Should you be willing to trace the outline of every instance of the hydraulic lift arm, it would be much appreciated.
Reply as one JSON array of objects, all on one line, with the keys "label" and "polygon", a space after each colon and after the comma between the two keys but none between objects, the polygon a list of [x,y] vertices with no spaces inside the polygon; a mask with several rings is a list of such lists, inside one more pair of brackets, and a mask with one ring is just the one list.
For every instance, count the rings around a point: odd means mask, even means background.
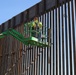
[{"label": "hydraulic lift arm", "polygon": [[37,38],[33,37],[26,38],[20,33],[13,29],[8,29],[8,30],[0,34],[0,39],[5,37],[6,36],[10,35],[14,37],[16,39],[23,43],[23,44],[28,45],[30,45],[28,44],[41,47],[45,47],[48,46],[48,43],[44,44],[46,43],[40,42],[39,42]]}]

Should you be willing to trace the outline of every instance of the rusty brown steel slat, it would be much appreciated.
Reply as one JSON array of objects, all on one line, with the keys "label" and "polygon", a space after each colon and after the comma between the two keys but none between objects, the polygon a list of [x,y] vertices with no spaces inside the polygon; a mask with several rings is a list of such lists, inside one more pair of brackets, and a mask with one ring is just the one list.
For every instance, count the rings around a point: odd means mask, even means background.
[{"label": "rusty brown steel slat", "polygon": [[21,12],[21,19],[20,24],[24,22],[24,14],[25,13]]},{"label": "rusty brown steel slat", "polygon": [[[0,67],[2,70],[2,47],[3,43],[1,39],[0,41]],[[0,69],[0,74],[2,74],[1,70]]]},{"label": "rusty brown steel slat", "polygon": [[[19,48],[20,42],[18,40],[17,45],[17,74],[19,75]],[[18,31],[20,32],[20,27],[18,27]]]},{"label": "rusty brown steel slat", "polygon": [[2,49],[4,49],[3,54],[3,60],[2,64],[4,64],[3,67],[3,75],[5,72],[5,49],[6,45],[5,44],[6,39],[5,38],[4,45],[5,47]]},{"label": "rusty brown steel slat", "polygon": [[13,28],[14,28],[15,22],[15,18],[14,16],[11,20],[10,18],[10,27]]},{"label": "rusty brown steel slat", "polygon": [[3,52],[4,56],[3,65],[4,63],[3,68],[4,69],[3,72],[4,74],[6,71],[6,62],[5,64],[6,61],[7,52],[6,54],[6,48],[7,44],[6,46],[7,42],[6,44],[7,40],[6,41],[7,38],[6,36],[4,43],[4,54]]},{"label": "rusty brown steel slat", "polygon": [[[20,56],[19,54],[20,50],[19,52],[20,47],[20,43],[18,41],[18,46],[19,46],[17,51],[18,55],[17,61],[18,63],[18,75],[21,74],[19,72],[19,68]],[[20,30],[20,26],[18,30],[19,32]]]},{"label": "rusty brown steel slat", "polygon": [[44,10],[41,9],[44,9],[44,3],[41,1],[39,4],[39,14],[41,15],[42,14]]},{"label": "rusty brown steel slat", "polygon": [[[18,54],[17,59],[17,64],[19,64],[19,53],[20,47],[19,49],[20,42],[18,40],[18,44],[17,49],[18,47],[17,56]],[[19,73],[18,70],[19,65],[17,65],[17,73],[18,71],[17,75]],[[20,29],[23,29],[19,27],[18,30],[20,33]]]},{"label": "rusty brown steel slat", "polygon": [[4,32],[4,22],[1,26],[1,32]]},{"label": "rusty brown steel slat", "polygon": [[[23,25],[21,29],[21,32],[22,34],[25,32],[23,30],[24,29],[24,25],[22,24]],[[22,57],[21,57],[21,60],[22,60]],[[24,46],[21,44],[22,46]],[[21,52],[21,54],[23,53]],[[22,62],[22,61],[21,61]],[[21,64],[22,64],[22,63]]]},{"label": "rusty brown steel slat", "polygon": [[[59,3],[62,3],[68,1],[68,0],[58,0]],[[69,1],[71,1],[69,0]]]},{"label": "rusty brown steel slat", "polygon": [[23,22],[26,22],[27,18],[27,10],[23,12]]},{"label": "rusty brown steel slat", "polygon": [[[12,47],[11,47],[11,52],[12,54],[11,54],[11,57],[12,59],[11,59],[12,65],[13,67],[12,67],[12,74],[16,73],[14,72],[15,63],[14,62],[15,61],[15,55],[16,53],[15,53],[14,47],[15,48],[15,41],[14,38],[10,38],[12,40]],[[12,61],[13,60],[13,61]]]},{"label": "rusty brown steel slat", "polygon": [[[11,44],[11,61],[12,63],[11,63],[12,65],[11,65],[12,66],[12,75],[14,74],[14,67],[15,67],[15,63],[14,62],[15,61],[15,54],[16,54],[14,50],[15,46],[14,46],[15,44],[14,43],[15,43],[14,38],[10,38],[10,40],[12,40],[12,42],[9,43]],[[11,44],[12,43],[12,44]]]},{"label": "rusty brown steel slat", "polygon": [[8,20],[8,29],[11,28],[12,28],[11,21],[12,20]]},{"label": "rusty brown steel slat", "polygon": [[4,23],[4,30],[5,32],[8,28],[8,21]]},{"label": "rusty brown steel slat", "polygon": [[36,14],[36,5],[32,7],[29,9],[29,18],[34,18]]},{"label": "rusty brown steel slat", "polygon": [[[8,61],[10,65],[9,66],[8,70],[10,71],[8,73],[10,73],[11,74],[12,66],[13,66],[13,64],[10,64],[10,62]],[[6,47],[8,48],[8,44],[6,44],[5,49]],[[9,41],[7,40],[8,38],[6,39],[7,41],[6,41],[6,43]],[[9,51],[11,48],[9,47]],[[9,53],[9,57],[11,53]],[[5,54],[8,54],[8,53],[5,53]],[[10,58],[9,60],[11,60]],[[12,39],[11,39],[12,40]],[[10,40],[9,40],[10,41]],[[11,45],[11,44],[10,44]],[[11,51],[10,51],[11,52]],[[13,61],[13,60],[12,61]],[[6,65],[5,65],[6,66]],[[6,68],[6,67],[5,68]]]},{"label": "rusty brown steel slat", "polygon": [[1,32],[1,24],[0,26],[0,34]]},{"label": "rusty brown steel slat", "polygon": [[16,21],[15,25],[19,25],[21,21],[21,17],[22,19],[21,14],[18,14],[16,17]]},{"label": "rusty brown steel slat", "polygon": [[[18,75],[18,66],[19,60],[18,56],[19,48],[19,40],[17,43],[17,51],[16,49],[17,55],[17,61],[16,59],[17,65],[16,63],[17,67],[17,75]],[[18,30],[19,32],[19,27]]]},{"label": "rusty brown steel slat", "polygon": [[5,67],[5,74],[7,72],[8,64],[8,58],[9,54],[8,51],[9,53],[8,49],[9,51],[8,46],[8,39],[10,38],[6,37],[6,42],[5,53],[5,64],[6,62]]},{"label": "rusty brown steel slat", "polygon": [[46,0],[46,10],[50,9],[51,6],[51,8],[56,6],[57,0],[52,0],[54,1],[50,0]]}]

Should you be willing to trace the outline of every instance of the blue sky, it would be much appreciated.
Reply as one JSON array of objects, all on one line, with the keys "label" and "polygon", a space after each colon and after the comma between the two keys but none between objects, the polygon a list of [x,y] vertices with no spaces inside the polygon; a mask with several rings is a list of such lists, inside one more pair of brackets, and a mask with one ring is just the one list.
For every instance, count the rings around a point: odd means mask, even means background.
[{"label": "blue sky", "polygon": [[23,11],[37,3],[41,1],[42,0],[0,0],[0,24],[1,24],[9,19]]}]

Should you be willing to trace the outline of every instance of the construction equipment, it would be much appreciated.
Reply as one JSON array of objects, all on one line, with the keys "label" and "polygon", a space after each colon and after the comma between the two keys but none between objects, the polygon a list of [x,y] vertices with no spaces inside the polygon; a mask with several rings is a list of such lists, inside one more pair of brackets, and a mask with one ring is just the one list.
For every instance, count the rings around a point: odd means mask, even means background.
[{"label": "construction equipment", "polygon": [[[13,36],[13,37],[21,42],[26,45],[30,45],[29,44],[33,46],[43,47],[47,47],[48,46],[48,42],[45,42],[39,41],[37,37],[33,36],[32,37],[32,32],[34,32],[39,33],[39,32],[35,30],[35,31],[31,29],[32,28],[27,25],[24,25],[24,30],[25,36],[20,33],[14,29],[10,28],[12,29],[5,30],[7,31],[1,33],[0,35],[0,39],[6,37],[4,36],[9,36],[9,35]],[[27,38],[26,34],[29,33],[29,36]],[[30,30],[27,30],[28,29]]]}]

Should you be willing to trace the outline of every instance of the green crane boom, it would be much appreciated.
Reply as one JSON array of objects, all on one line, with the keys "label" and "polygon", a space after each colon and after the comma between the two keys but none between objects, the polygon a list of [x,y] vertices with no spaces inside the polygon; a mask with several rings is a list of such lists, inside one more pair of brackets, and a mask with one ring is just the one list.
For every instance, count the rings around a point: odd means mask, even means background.
[{"label": "green crane boom", "polygon": [[6,31],[0,34],[0,39],[5,37],[6,36],[10,35],[13,36],[13,37],[21,42],[26,45],[30,45],[29,44],[33,46],[46,47],[48,46],[48,43],[47,42],[45,43],[38,41],[38,39],[34,37],[31,36],[27,38],[22,35],[22,34],[15,30],[11,28],[12,29],[9,29]]}]

